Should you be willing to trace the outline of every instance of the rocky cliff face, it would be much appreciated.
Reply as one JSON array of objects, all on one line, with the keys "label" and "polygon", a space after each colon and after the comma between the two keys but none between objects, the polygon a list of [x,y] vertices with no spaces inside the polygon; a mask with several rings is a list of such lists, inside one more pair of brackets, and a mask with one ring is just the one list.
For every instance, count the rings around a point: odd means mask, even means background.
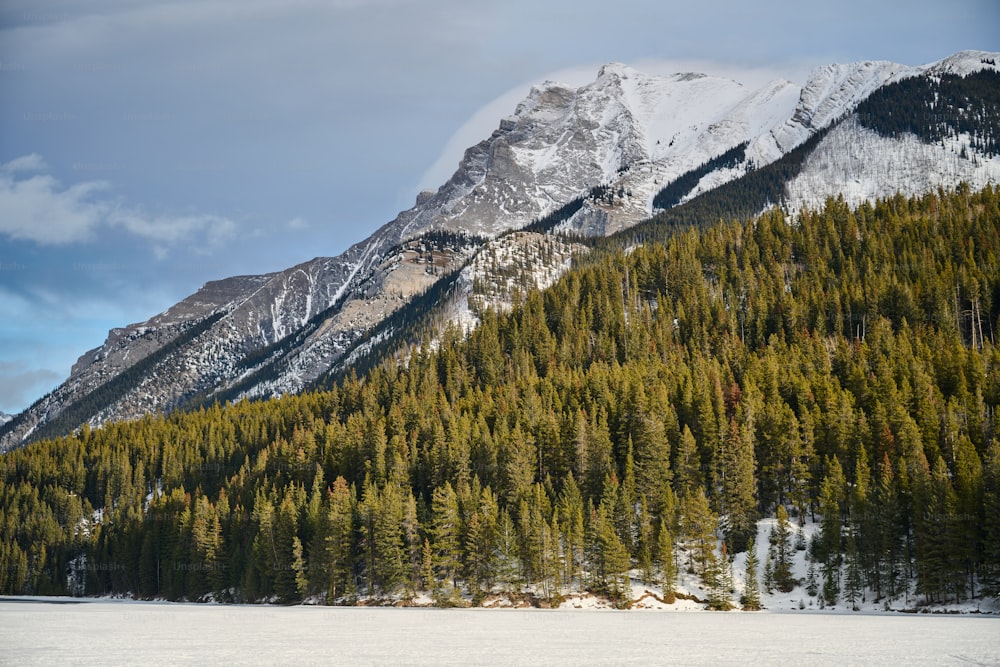
[{"label": "rocky cliff face", "polygon": [[54,435],[90,423],[132,418],[204,400],[270,396],[301,390],[330,369],[359,354],[357,347],[365,334],[445,276],[459,271],[449,317],[470,327],[475,321],[475,307],[504,304],[514,288],[505,279],[520,269],[524,285],[546,286],[568,267],[568,255],[578,247],[533,234],[507,235],[582,197],[582,203],[557,229],[583,235],[608,235],[651,216],[655,194],[682,175],[737,146],[746,145],[739,160],[704,174],[686,200],[778,159],[822,129],[834,125],[787,188],[786,207],[817,204],[827,195],[845,192],[855,199],[921,191],[966,180],[980,185],[1000,177],[999,159],[959,150],[961,141],[932,146],[912,138],[891,139],[875,135],[850,118],[852,109],[875,90],[902,77],[969,73],[996,63],[999,54],[965,52],[926,67],[912,68],[881,61],[819,67],[803,87],[777,80],[753,91],[734,81],[692,73],[653,77],[617,63],[603,67],[594,82],[576,89],[548,81],[536,87],[492,135],[467,150],[453,177],[435,192],[421,194],[415,206],[336,258],[317,258],[280,272],[215,281],[148,321],[112,330],[103,346],[81,356],[65,383],[0,429],[0,452],[42,435]]}]

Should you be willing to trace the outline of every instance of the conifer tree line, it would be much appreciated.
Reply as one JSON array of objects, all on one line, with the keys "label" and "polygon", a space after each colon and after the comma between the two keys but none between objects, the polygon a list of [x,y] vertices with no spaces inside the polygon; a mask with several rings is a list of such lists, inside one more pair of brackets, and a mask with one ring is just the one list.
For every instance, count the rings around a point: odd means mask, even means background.
[{"label": "conifer tree line", "polygon": [[1000,154],[1000,138],[996,134],[1000,119],[1000,72],[988,68],[962,76],[947,74],[933,77],[921,76],[905,78],[882,87],[860,103],[856,111],[862,124],[887,137],[894,137],[909,133],[928,143],[936,143],[948,138],[961,139],[967,147],[990,157]]},{"label": "conifer tree line", "polygon": [[[448,329],[437,344],[416,346],[404,362],[389,362],[325,390],[263,402],[246,402],[116,424],[30,445],[0,457],[0,593],[116,594],[165,599],[349,603],[362,598],[389,600],[429,593],[442,605],[499,591],[531,591],[544,599],[583,589],[628,604],[630,572],[671,596],[679,570],[702,576],[716,609],[734,605],[731,556],[750,548],[759,518],[778,518],[767,562],[745,561],[764,589],[817,588],[826,600],[891,599],[904,594],[935,603],[1000,594],[1000,444],[994,422],[1000,398],[1000,192],[965,188],[908,199],[898,196],[852,210],[839,199],[789,221],[779,210],[752,220],[687,231],[666,242],[591,254],[549,290],[526,292],[509,315],[487,311],[471,335]],[[821,525],[809,549],[818,571],[797,582],[788,567],[796,521]],[[741,604],[759,608],[760,591],[748,586]]]},{"label": "conifer tree line", "polygon": [[[750,141],[746,141],[707,161],[695,168],[686,172],[662,188],[653,199],[653,208],[658,209],[668,209],[675,206],[696,187],[702,178],[713,171],[724,169],[733,169],[745,160],[745,153]],[[748,164],[748,170],[752,171],[753,166]]]}]

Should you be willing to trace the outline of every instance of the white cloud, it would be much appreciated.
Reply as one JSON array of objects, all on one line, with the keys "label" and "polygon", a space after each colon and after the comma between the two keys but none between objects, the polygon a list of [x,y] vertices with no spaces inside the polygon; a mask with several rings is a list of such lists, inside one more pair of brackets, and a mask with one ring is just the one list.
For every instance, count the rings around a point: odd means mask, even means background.
[{"label": "white cloud", "polygon": [[302,231],[308,229],[310,226],[308,222],[304,219],[300,217],[295,217],[287,222],[286,225],[287,228],[294,231]]},{"label": "white cloud", "polygon": [[16,411],[26,406],[29,401],[44,391],[56,385],[64,377],[58,372],[48,368],[32,368],[25,362],[18,360],[11,362],[0,360],[0,405],[8,410]]},{"label": "white cloud", "polygon": [[106,217],[109,223],[123,228],[137,236],[168,245],[184,242],[203,234],[208,246],[216,246],[235,234],[236,226],[233,221],[225,217],[206,214],[179,216],[148,216],[138,211],[125,208],[116,208]]},{"label": "white cloud", "polygon": [[35,173],[26,177],[17,177],[25,172],[38,172],[47,168],[41,156],[33,153],[0,165],[0,233],[11,238],[51,245],[91,241],[102,231],[122,229],[135,236],[156,243],[158,250],[176,244],[202,240],[204,249],[216,246],[235,235],[236,225],[232,220],[221,216],[206,214],[182,215],[150,215],[137,208],[124,205],[109,197],[110,184],[103,181],[86,181],[66,187],[48,173]]},{"label": "white cloud", "polygon": [[17,180],[10,172],[0,174],[0,231],[14,239],[34,241],[45,244],[80,242],[91,238],[93,231],[107,214],[107,205],[92,200],[91,195],[108,187],[104,182],[90,182],[64,188],[50,175],[40,174]]},{"label": "white cloud", "polygon": [[6,163],[0,164],[0,172],[16,173],[17,172],[34,172],[47,170],[47,166],[42,157],[36,153],[32,153],[27,155],[16,158]]}]

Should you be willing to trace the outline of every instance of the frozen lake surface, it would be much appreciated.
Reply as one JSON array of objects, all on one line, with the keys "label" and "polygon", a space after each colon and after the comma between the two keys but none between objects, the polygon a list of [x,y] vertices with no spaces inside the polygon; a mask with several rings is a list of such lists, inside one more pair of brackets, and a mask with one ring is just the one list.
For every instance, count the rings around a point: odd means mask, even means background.
[{"label": "frozen lake surface", "polygon": [[651,664],[914,665],[971,664],[1000,665],[1000,620],[997,616],[873,614],[802,612],[745,613],[537,610],[343,608],[200,605],[111,601],[46,601],[0,598],[0,665],[197,664]]}]

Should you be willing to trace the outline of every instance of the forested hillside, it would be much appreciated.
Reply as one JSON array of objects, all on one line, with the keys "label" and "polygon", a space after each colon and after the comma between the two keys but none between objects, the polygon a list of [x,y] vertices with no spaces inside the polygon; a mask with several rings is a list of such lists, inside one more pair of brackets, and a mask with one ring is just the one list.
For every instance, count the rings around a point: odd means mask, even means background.
[{"label": "forested hillside", "polygon": [[[146,598],[350,602],[362,597],[390,600],[428,590],[443,605],[468,592],[476,601],[489,591],[531,589],[544,598],[585,588],[626,604],[628,570],[671,591],[679,566],[701,576],[715,593],[713,607],[730,605],[723,558],[746,549],[761,517],[820,520],[822,528],[808,550],[824,582],[820,594],[828,603],[865,593],[881,600],[913,592],[929,603],[1000,594],[1000,445],[994,423],[1000,396],[1000,352],[994,342],[1000,319],[1000,194],[991,188],[884,201],[852,211],[839,201],[790,221],[777,211],[755,220],[686,231],[662,244],[593,253],[548,291],[527,293],[509,316],[486,313],[468,340],[451,330],[438,345],[413,349],[405,363],[384,365],[326,391],[118,424],[28,446],[0,457],[0,593],[128,594]],[[783,591],[805,585],[789,574],[787,534],[777,533],[761,584]]]},{"label": "forested hillside", "polygon": [[963,76],[945,74],[938,77],[909,77],[882,87],[858,105],[857,113],[861,123],[885,136],[895,137],[905,133],[913,134],[928,143],[940,142],[944,139],[956,137],[964,140],[966,149],[972,148],[989,158],[1000,153],[1000,137],[996,137],[996,129],[1000,123],[1000,73],[989,68]]}]

